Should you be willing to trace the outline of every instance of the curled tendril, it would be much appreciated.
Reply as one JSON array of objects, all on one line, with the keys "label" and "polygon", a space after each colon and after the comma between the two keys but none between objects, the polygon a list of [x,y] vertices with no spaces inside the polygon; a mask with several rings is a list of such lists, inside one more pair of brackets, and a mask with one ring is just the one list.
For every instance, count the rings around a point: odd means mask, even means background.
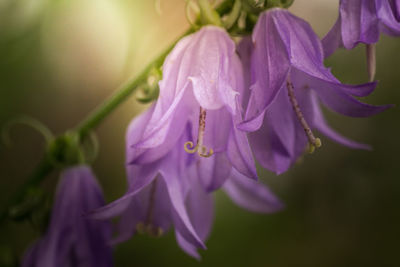
[{"label": "curled tendril", "polygon": [[191,11],[195,11],[193,12],[198,15],[199,11],[199,7],[192,1],[194,0],[184,0],[186,1],[185,10],[186,19],[187,19],[192,28],[196,29],[200,27],[199,26],[191,17]]},{"label": "curled tendril", "polygon": [[207,153],[207,147],[202,145],[203,146],[199,146],[199,144],[196,144],[196,146],[194,146],[194,143],[190,141],[189,141],[184,144],[184,148],[187,153],[193,154],[196,152],[197,152],[199,156],[207,158],[212,156],[214,153],[213,149],[211,147]]},{"label": "curled tendril", "polygon": [[154,6],[157,14],[160,15],[162,15],[161,0],[155,0],[154,2]]},{"label": "curled tendril", "polygon": [[6,123],[2,130],[1,134],[3,142],[8,146],[11,146],[12,144],[10,136],[10,131],[12,127],[19,124],[22,125],[28,126],[33,129],[35,130],[42,135],[47,143],[54,139],[54,135],[53,134],[49,129],[49,128],[39,121],[33,118],[26,116],[20,116]]},{"label": "curled tendril", "polygon": [[228,29],[232,28],[241,15],[241,12],[242,4],[241,0],[235,0],[233,7],[230,13],[227,17],[224,23],[225,28]]},{"label": "curled tendril", "polygon": [[85,156],[86,160],[87,161],[92,164],[97,157],[99,152],[99,143],[97,135],[92,131],[89,135],[89,139],[90,143],[89,144],[89,154]]}]

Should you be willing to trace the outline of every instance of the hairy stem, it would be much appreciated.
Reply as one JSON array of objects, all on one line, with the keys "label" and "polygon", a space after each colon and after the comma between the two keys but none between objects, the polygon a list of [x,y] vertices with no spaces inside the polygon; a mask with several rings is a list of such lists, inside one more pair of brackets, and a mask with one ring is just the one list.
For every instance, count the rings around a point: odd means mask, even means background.
[{"label": "hairy stem", "polygon": [[19,204],[24,198],[29,189],[39,185],[45,177],[49,175],[54,169],[54,167],[52,163],[46,154],[38,164],[35,169],[25,182],[22,184],[16,192],[10,199],[7,204],[4,208],[0,213],[0,223],[4,221],[8,216],[9,209],[14,206]]}]

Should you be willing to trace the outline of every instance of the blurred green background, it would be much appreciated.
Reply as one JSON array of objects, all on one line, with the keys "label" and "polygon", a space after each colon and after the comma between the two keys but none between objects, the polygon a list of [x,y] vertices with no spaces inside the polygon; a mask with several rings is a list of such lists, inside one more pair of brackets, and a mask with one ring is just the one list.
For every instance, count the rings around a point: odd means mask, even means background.
[{"label": "blurred green background", "polygon": [[[400,266],[400,163],[399,159],[400,141],[399,107],[395,107],[375,117],[364,119],[353,119],[325,112],[332,126],[344,135],[373,146],[373,152],[351,150],[323,138],[324,146],[312,155],[308,155],[286,174],[279,176],[260,170],[259,175],[287,205],[282,212],[270,215],[253,214],[236,207],[221,191],[216,194],[217,205],[214,227],[200,263],[179,250],[172,230],[163,238],[155,239],[145,236],[138,236],[115,248],[116,267],[145,266]],[[26,114],[42,121],[56,133],[60,133],[74,126],[98,104],[115,90],[124,81],[143,67],[187,28],[183,0],[161,0],[162,14],[156,14],[153,1],[133,0],[0,0],[0,126],[15,116]],[[125,192],[124,155],[124,134],[129,121],[145,107],[131,98],[106,119],[97,130],[101,145],[100,154],[93,167],[104,189],[107,201],[113,201]],[[4,202],[30,172],[43,154],[44,142],[40,136],[29,128],[19,126],[12,129],[12,148],[0,144],[0,204]],[[377,47],[377,78],[380,82],[376,90],[366,101],[373,104],[400,103],[400,40],[383,36]],[[295,14],[308,20],[321,37],[330,29],[336,19],[338,0],[296,0],[291,9]],[[367,81],[363,46],[351,51],[339,51],[325,62],[342,82],[358,83]],[[21,255],[26,247],[38,234],[26,223],[8,223],[0,228],[0,246],[14,247],[16,255]],[[56,183],[57,174],[45,181],[45,186],[50,192]]]}]

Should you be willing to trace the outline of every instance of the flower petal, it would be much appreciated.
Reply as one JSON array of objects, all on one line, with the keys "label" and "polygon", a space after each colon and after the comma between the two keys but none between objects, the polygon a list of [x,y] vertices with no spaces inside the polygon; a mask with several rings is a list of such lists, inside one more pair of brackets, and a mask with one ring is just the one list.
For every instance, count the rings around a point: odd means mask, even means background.
[{"label": "flower petal", "polygon": [[205,26],[200,31],[193,35],[193,41],[194,45],[189,48],[190,58],[186,63],[189,68],[190,75],[187,77],[193,84],[193,89],[194,95],[198,102],[204,109],[211,110],[218,109],[225,105],[234,113],[236,106],[235,99],[238,92],[236,91],[232,71],[236,71],[231,66],[234,62],[234,58],[238,56],[235,53],[235,45],[233,41],[225,30],[221,28],[213,26]]},{"label": "flower petal", "polygon": [[324,57],[326,58],[332,55],[338,48],[343,47],[343,43],[341,33],[341,19],[340,16],[332,28],[326,35],[322,40],[322,43],[324,51]]},{"label": "flower petal", "polygon": [[226,182],[224,186],[224,190],[237,205],[241,207],[250,211],[262,213],[270,213],[275,212],[283,208],[282,204],[276,196],[265,186],[259,182],[253,180],[247,179],[242,175],[234,170],[232,170],[232,175],[230,179]]},{"label": "flower petal", "polygon": [[254,50],[252,56],[252,72],[254,75],[252,81],[250,103],[247,109],[245,119],[246,123],[256,119],[272,102],[285,81],[290,65],[288,52],[285,43],[274,18],[274,11],[269,11],[261,14],[256,25],[252,35],[254,46]]},{"label": "flower petal", "polygon": [[[200,238],[204,241],[206,240],[210,232],[212,225],[214,217],[214,206],[212,194],[208,194],[204,191],[203,187],[200,182],[195,168],[191,168],[190,176],[192,183],[191,188],[191,192],[188,196],[187,201],[187,207],[189,214],[190,219],[194,227]],[[200,256],[197,252],[197,248],[183,238],[181,234],[177,230],[176,234],[178,242],[181,248],[190,255],[200,260]]]},{"label": "flower petal", "polygon": [[175,174],[167,171],[161,171],[162,175],[166,183],[170,199],[173,209],[173,221],[176,229],[182,236],[186,240],[190,243],[197,247],[205,249],[205,246],[203,242],[196,232],[191,222],[185,206],[185,201],[183,193],[181,187],[177,178]]},{"label": "flower petal", "polygon": [[227,150],[227,156],[233,167],[238,171],[249,178],[257,180],[258,179],[255,164],[246,134],[235,127],[237,126],[233,126],[231,132],[229,136]]},{"label": "flower petal", "polygon": [[289,154],[284,145],[282,144],[280,139],[275,132],[271,129],[267,123],[256,132],[249,133],[249,140],[254,153],[255,157],[259,162],[261,166],[279,175],[280,174],[285,172],[292,165],[293,159]]},{"label": "flower petal", "polygon": [[295,83],[307,85],[316,92],[323,103],[330,108],[335,111],[339,113],[347,116],[356,117],[368,117],[379,113],[391,107],[391,105],[375,106],[363,103],[359,101],[353,97],[347,94],[345,89],[339,90],[337,89],[341,87],[341,85],[332,83],[309,75],[299,70],[293,69],[292,72],[292,79],[297,81]]},{"label": "flower petal", "polygon": [[202,182],[203,186],[207,191],[207,192],[211,192],[220,188],[229,177],[232,167],[232,166],[227,157],[225,153],[215,153],[212,157],[206,158],[202,158],[197,162],[197,166],[199,177]]},{"label": "flower petal", "polygon": [[323,134],[333,140],[341,144],[352,148],[359,149],[363,149],[370,150],[371,148],[369,145],[358,143],[347,138],[338,133],[331,128],[326,122],[324,118],[321,110],[319,106],[317,97],[313,93],[312,98],[312,104],[314,112],[313,123],[314,127],[318,130]]},{"label": "flower petal", "polygon": [[112,266],[112,259],[111,250],[108,245],[111,235],[111,225],[107,222],[100,222],[90,220],[84,216],[87,212],[104,204],[101,188],[97,182],[93,173],[89,167],[85,165],[80,165],[68,168],[62,172],[60,181],[58,185],[50,223],[46,233],[42,240],[37,242],[37,247],[30,251],[26,259],[30,262],[32,266],[65,266],[71,263],[79,265],[86,264],[92,266]]},{"label": "flower petal", "polygon": [[400,3],[399,3],[395,1],[391,1],[387,0],[389,1],[377,1],[377,13],[379,18],[383,24],[383,29],[388,35],[395,36],[399,36],[400,34]]}]

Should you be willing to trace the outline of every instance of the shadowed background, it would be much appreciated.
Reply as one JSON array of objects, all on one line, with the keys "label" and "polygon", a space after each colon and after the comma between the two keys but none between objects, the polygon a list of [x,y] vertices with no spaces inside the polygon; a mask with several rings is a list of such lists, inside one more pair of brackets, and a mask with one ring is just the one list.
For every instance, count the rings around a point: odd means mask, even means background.
[{"label": "shadowed background", "polygon": [[[352,150],[322,138],[323,146],[312,155],[307,155],[286,174],[278,176],[260,169],[259,175],[285,203],[286,208],[279,213],[270,215],[253,214],[236,207],[221,191],[216,194],[216,213],[214,226],[201,262],[192,259],[178,248],[173,231],[158,240],[145,236],[137,236],[115,248],[116,267],[145,266],[392,266],[400,266],[398,255],[400,235],[400,198],[399,161],[400,141],[399,107],[395,107],[375,117],[364,119],[347,118],[324,110],[332,126],[346,136],[373,146],[374,152]],[[40,120],[56,133],[60,133],[74,126],[124,81],[142,68],[188,27],[185,17],[183,0],[161,0],[162,14],[157,14],[152,1],[132,0],[0,0],[0,127],[15,116],[26,114]],[[101,146],[100,154],[94,165],[94,169],[104,189],[107,201],[113,201],[125,192],[124,152],[124,134],[129,121],[147,106],[137,103],[133,96],[107,118],[97,130]],[[0,145],[0,204],[4,202],[32,170],[44,152],[44,143],[41,137],[29,128],[19,126],[12,129],[12,147]],[[400,103],[400,40],[383,37],[377,47],[377,78],[380,82],[376,90],[366,101],[373,104]],[[324,36],[336,20],[338,0],[296,0],[290,11],[310,22],[319,35]],[[339,51],[325,62],[340,80],[347,83],[359,83],[367,81],[363,46],[351,51]],[[0,227],[0,247],[15,247],[15,255],[21,255],[25,248],[39,235],[27,223],[19,224],[9,223]],[[57,182],[57,175],[53,175],[45,181],[45,188],[51,192]]]}]

